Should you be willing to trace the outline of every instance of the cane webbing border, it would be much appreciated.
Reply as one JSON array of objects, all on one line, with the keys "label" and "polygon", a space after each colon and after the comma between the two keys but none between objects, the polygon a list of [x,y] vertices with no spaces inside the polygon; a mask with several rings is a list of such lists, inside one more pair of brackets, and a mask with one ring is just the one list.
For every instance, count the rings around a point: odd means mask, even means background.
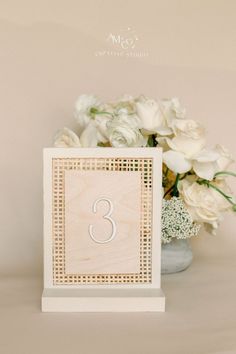
[{"label": "cane webbing border", "polygon": [[[152,180],[153,168],[153,162],[152,158],[131,158],[123,157],[117,158],[113,157],[105,158],[92,158],[52,158],[52,233],[53,257],[52,261],[53,273],[53,281],[54,285],[77,285],[122,284],[143,284],[152,282],[152,192],[153,184]],[[125,274],[66,274],[65,271],[65,170],[114,171],[141,171],[141,204],[140,227],[140,269],[139,273]]]}]

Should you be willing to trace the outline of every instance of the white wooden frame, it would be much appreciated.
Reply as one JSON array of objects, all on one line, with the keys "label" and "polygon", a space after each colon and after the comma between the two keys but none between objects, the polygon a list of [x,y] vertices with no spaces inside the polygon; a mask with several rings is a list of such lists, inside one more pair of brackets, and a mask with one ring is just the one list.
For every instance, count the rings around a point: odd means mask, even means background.
[{"label": "white wooden frame", "polygon": [[[164,311],[165,305],[165,298],[160,288],[161,282],[161,207],[162,194],[161,192],[162,172],[162,156],[161,149],[157,148],[50,148],[44,149],[44,290],[42,300],[42,307],[43,311]],[[52,163],[53,158],[110,158],[110,157],[143,158],[152,158],[153,164],[153,170],[152,174],[153,178],[152,227],[152,282],[147,284],[125,284],[73,285],[64,284],[56,285],[53,284],[52,243]]]}]

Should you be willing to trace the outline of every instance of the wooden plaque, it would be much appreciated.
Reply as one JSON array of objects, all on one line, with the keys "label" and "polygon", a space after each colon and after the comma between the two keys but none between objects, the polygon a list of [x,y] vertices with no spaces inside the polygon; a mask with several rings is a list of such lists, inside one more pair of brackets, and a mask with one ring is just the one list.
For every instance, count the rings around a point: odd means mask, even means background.
[{"label": "wooden plaque", "polygon": [[161,157],[161,150],[157,148],[132,148],[126,149],[104,148],[49,148],[44,150],[44,290],[42,300],[42,311],[163,311],[165,306],[165,299],[160,288],[160,263],[161,239],[160,234],[162,162]]}]

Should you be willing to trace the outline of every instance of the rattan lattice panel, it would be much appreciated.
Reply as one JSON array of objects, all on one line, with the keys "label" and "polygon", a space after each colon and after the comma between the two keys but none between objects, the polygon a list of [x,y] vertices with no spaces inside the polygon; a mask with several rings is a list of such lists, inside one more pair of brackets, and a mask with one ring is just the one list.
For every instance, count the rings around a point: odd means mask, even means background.
[{"label": "rattan lattice panel", "polygon": [[[52,165],[52,188],[53,192],[52,196],[53,216],[52,232],[53,242],[53,281],[54,285],[76,285],[91,284],[95,285],[104,284],[143,284],[152,282],[152,254],[151,250],[152,234],[152,173],[153,163],[152,158],[117,158],[53,158]],[[140,270],[138,273],[126,274],[85,274],[66,274],[65,271],[65,170],[114,171],[141,171],[141,202],[140,229]]]}]

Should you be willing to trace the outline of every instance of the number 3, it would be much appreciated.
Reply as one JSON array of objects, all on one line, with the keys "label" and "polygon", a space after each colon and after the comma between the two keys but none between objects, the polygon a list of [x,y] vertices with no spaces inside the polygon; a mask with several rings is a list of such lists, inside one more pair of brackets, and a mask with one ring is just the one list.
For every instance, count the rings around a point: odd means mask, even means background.
[{"label": "number 3", "polygon": [[107,220],[111,223],[112,227],[112,232],[111,236],[107,239],[102,241],[95,238],[93,234],[93,225],[90,224],[89,227],[89,234],[93,241],[100,244],[104,244],[109,242],[113,240],[115,238],[116,234],[116,225],[114,221],[111,217],[111,215],[113,211],[113,204],[111,200],[107,198],[104,197],[96,199],[93,205],[93,210],[92,208],[93,213],[96,213],[97,211],[97,204],[102,201],[104,201],[108,203],[109,207],[109,212],[102,217]]}]

